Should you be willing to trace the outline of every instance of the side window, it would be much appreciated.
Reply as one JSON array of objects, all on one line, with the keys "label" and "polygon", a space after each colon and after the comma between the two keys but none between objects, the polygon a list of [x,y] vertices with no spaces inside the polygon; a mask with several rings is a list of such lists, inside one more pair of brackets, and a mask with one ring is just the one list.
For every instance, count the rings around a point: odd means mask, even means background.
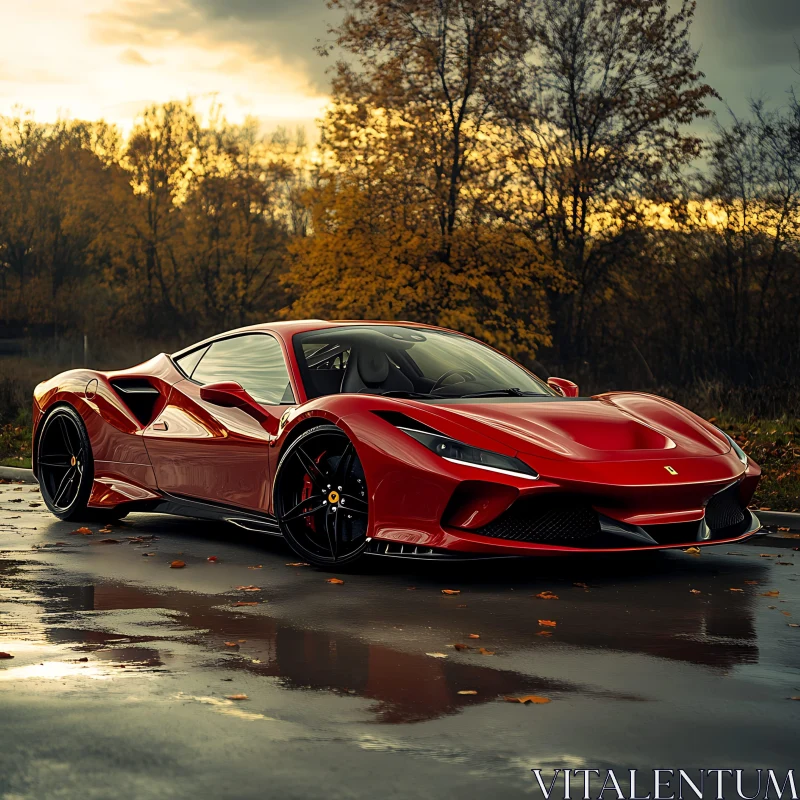
[{"label": "side window", "polygon": [[208,349],[208,345],[198,349],[179,358],[175,359],[175,362],[183,372],[185,374],[189,377],[191,377],[194,370],[201,359]]},{"label": "side window", "polygon": [[202,384],[226,381],[235,381],[242,385],[253,398],[266,405],[291,404],[295,403],[282,350],[277,340],[267,334],[250,334],[214,342],[206,352],[192,374],[192,379]]}]

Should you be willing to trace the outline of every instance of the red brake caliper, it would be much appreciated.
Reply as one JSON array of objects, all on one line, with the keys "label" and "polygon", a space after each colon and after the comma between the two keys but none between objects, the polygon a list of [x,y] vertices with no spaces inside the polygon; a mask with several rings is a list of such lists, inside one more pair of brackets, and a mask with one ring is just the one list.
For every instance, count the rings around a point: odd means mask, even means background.
[{"label": "red brake caliper", "polygon": [[[303,486],[301,494],[301,500],[307,500],[313,493],[313,485],[309,475],[305,473],[303,480]],[[312,514],[304,518],[305,524],[316,533],[316,525]],[[324,457],[325,455],[325,451],[314,461],[319,465]]]}]

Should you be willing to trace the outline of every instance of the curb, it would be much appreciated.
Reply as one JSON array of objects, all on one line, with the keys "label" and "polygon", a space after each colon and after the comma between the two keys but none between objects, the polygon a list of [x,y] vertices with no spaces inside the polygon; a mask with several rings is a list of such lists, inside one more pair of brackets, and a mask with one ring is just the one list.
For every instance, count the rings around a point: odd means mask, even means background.
[{"label": "curb", "polygon": [[764,526],[775,527],[784,527],[794,531],[800,532],[800,513],[786,512],[760,511],[753,511]]},{"label": "curb", "polygon": [[31,469],[0,466],[0,479],[23,482],[24,483],[38,483]]}]

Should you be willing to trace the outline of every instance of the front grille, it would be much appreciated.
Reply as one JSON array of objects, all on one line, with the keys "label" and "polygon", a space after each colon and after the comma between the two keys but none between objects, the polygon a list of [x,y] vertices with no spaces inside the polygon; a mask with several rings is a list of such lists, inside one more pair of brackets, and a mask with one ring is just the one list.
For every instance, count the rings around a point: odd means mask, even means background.
[{"label": "front grille", "polygon": [[711,531],[715,532],[725,529],[741,526],[747,519],[744,509],[739,498],[739,488],[737,483],[713,496],[707,504],[705,516],[706,522]]},{"label": "front grille", "polygon": [[494,538],[525,542],[570,546],[578,546],[600,534],[600,524],[598,514],[587,504],[577,499],[559,497],[550,499],[542,498],[520,499],[493,521],[476,530],[475,533]]}]

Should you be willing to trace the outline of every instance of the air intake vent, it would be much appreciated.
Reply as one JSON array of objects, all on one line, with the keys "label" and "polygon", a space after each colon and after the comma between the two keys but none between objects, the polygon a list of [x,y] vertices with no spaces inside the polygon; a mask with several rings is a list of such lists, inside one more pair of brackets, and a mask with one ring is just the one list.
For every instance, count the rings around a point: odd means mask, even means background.
[{"label": "air intake vent", "polygon": [[110,381],[112,386],[126,406],[133,414],[143,427],[147,425],[152,421],[156,404],[160,396],[159,392],[148,380],[139,378],[121,378]]}]

